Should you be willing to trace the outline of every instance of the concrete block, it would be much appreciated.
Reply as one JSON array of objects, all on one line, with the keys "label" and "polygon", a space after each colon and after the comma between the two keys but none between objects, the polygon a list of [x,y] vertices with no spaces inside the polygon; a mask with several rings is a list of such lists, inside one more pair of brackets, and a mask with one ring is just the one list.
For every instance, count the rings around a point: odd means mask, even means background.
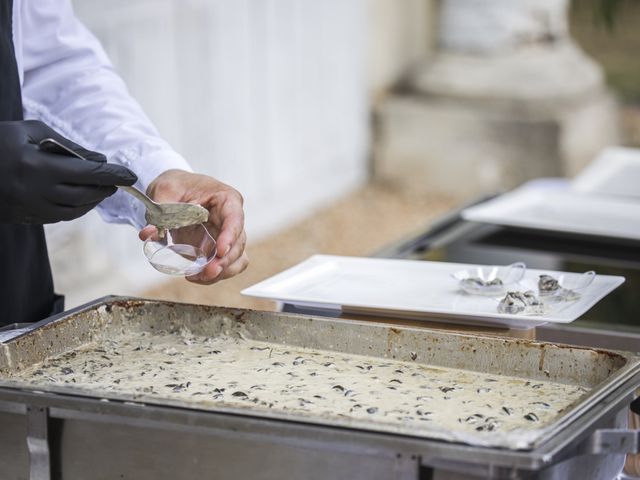
[{"label": "concrete block", "polygon": [[606,92],[602,91],[576,103],[568,103],[555,109],[538,109],[534,102],[463,98],[430,96],[417,93],[397,94],[389,97],[376,112],[376,141],[374,149],[374,177],[426,191],[466,197],[513,187],[529,179],[538,177],[572,175],[590,161],[603,147],[616,142],[616,104]]}]

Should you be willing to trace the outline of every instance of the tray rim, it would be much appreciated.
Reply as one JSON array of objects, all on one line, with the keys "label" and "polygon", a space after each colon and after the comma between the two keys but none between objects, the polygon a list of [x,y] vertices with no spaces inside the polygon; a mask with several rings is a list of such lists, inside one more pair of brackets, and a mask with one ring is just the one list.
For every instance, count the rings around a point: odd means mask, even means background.
[{"label": "tray rim", "polygon": [[94,421],[186,431],[216,435],[248,437],[275,441],[296,446],[319,444],[321,448],[355,451],[365,454],[384,452],[397,456],[401,452],[416,456],[421,465],[432,466],[434,461],[472,466],[476,468],[502,466],[511,469],[536,470],[553,465],[576,456],[580,448],[597,429],[590,430],[597,423],[626,407],[633,398],[631,393],[619,397],[607,412],[580,425],[572,424],[549,441],[531,450],[511,450],[483,447],[377,431],[338,428],[332,426],[212,411],[179,408],[154,404],[138,403],[66,394],[21,390],[0,386],[0,412],[14,414],[25,414],[28,406],[37,406],[48,409],[50,416],[56,418]]}]

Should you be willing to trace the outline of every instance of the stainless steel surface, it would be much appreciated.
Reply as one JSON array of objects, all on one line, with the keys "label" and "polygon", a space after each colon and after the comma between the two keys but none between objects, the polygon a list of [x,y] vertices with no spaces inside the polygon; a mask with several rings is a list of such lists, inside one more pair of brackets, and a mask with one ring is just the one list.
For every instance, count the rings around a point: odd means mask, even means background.
[{"label": "stainless steel surface", "polygon": [[48,480],[51,474],[50,465],[50,457],[48,437],[48,408],[40,406],[36,407],[31,406],[27,406],[27,447],[29,452],[30,470],[29,480]]},{"label": "stainless steel surface", "polygon": [[1,327],[0,328],[0,332],[8,332],[6,331],[16,330],[24,328],[30,327],[34,324],[30,323],[10,323],[12,324],[5,325]]},{"label": "stainless steel surface", "polygon": [[6,325],[0,328],[0,344],[8,341],[13,338],[25,333],[33,328],[33,324],[29,323],[15,323]]},{"label": "stainless steel surface", "polygon": [[[293,415],[267,416],[255,411],[199,410],[184,402],[114,396],[108,399],[76,394],[72,388],[60,387],[41,392],[3,381],[0,385],[0,447],[8,446],[8,453],[0,449],[0,464],[6,465],[13,478],[27,478],[28,465],[16,463],[27,455],[14,444],[38,437],[25,419],[27,408],[48,408],[49,444],[53,477],[111,479],[125,474],[125,478],[239,478],[337,478],[416,478],[419,468],[442,472],[454,471],[492,478],[553,478],[540,476],[551,467],[574,473],[584,461],[575,462],[577,453],[593,450],[595,430],[621,428],[620,413],[630,403],[633,389],[640,384],[639,358],[625,353],[575,348],[518,340],[471,336],[418,329],[281,314],[126,299],[110,299],[40,324],[38,329],[0,346],[0,370],[6,374],[87,342],[105,332],[139,327],[174,328],[182,325],[212,335],[229,328],[239,328],[252,338],[291,345],[408,360],[418,352],[417,362],[509,374],[517,370],[532,378],[546,378],[545,369],[557,380],[592,384],[592,393],[570,411],[531,449],[522,451],[452,443],[432,438],[403,435],[373,427],[349,425]],[[289,476],[276,463],[290,465],[293,473]],[[622,431],[619,438],[631,435]]]},{"label": "stainless steel surface", "polygon": [[583,451],[586,454],[592,455],[625,454],[629,452],[640,452],[640,430],[632,430],[622,431],[614,429],[601,429],[594,432],[585,444]]},{"label": "stainless steel surface", "polygon": [[[176,416],[170,419],[163,417],[160,411],[152,412],[151,417],[138,415],[131,417],[117,414],[117,409],[109,408],[95,412],[83,409],[87,404],[66,403],[64,408],[51,410],[50,423],[51,467],[53,479],[76,480],[111,480],[123,478],[137,480],[228,479],[299,479],[322,480],[336,477],[336,473],[355,480],[392,479],[396,455],[371,453],[350,448],[338,449],[317,448],[309,441],[285,442],[272,433],[256,432],[204,421],[202,416]],[[24,443],[19,434],[21,427],[18,416],[0,413],[0,446],[8,446],[7,450],[0,450],[0,478],[9,480],[30,478]],[[136,410],[131,404],[125,408]]]},{"label": "stainless steel surface", "polygon": [[640,352],[640,333],[633,331],[625,331],[624,329],[612,330],[608,330],[600,328],[590,328],[574,326],[560,325],[546,325],[536,328],[536,338],[541,341],[576,345],[610,349],[619,349],[634,352]]},{"label": "stainless steel surface", "polygon": [[[117,187],[125,191],[140,201],[145,205],[146,211],[145,218],[148,224],[157,226],[160,230],[167,229],[172,229],[191,225],[205,223],[208,219],[209,213],[207,209],[199,205],[184,203],[159,203],[155,202],[144,193],[133,186],[122,186],[118,185]],[[51,151],[67,154],[85,160],[83,156],[54,139],[50,138],[46,138],[39,142],[39,147]]]}]

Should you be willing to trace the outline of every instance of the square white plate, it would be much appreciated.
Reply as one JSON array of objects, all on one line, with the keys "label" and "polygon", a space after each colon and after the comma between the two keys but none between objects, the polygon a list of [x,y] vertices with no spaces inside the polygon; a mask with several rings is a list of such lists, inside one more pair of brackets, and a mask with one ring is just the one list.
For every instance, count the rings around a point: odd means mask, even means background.
[{"label": "square white plate", "polygon": [[[469,295],[459,290],[458,281],[451,276],[454,272],[478,266],[453,263],[316,255],[291,268],[242,291],[243,295],[270,299],[298,305],[421,319],[427,319],[457,323],[478,324],[522,329],[526,329],[547,323],[570,323],[582,315],[605,296],[624,282],[624,277],[597,275],[591,285],[584,290],[579,300],[562,303],[545,315],[502,314],[497,312],[499,298]],[[518,290],[535,289],[539,275],[544,273],[558,276],[563,273],[546,270],[528,270],[518,285]]]},{"label": "square white plate", "polygon": [[591,164],[577,175],[571,183],[571,189],[577,192],[593,194],[609,195],[622,199],[640,201],[640,149],[624,147],[608,147],[603,150]]},{"label": "square white plate", "polygon": [[561,189],[545,190],[529,187],[525,185],[510,192],[476,206],[465,209],[461,214],[464,219],[471,221],[524,228],[582,234],[636,240],[640,240],[640,203],[611,197],[587,194]]}]

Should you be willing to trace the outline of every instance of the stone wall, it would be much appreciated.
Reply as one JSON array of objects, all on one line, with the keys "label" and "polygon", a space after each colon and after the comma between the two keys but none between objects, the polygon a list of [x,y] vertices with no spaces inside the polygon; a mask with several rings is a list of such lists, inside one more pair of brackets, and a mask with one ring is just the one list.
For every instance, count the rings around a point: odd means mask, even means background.
[{"label": "stone wall", "polygon": [[430,192],[440,192],[467,198],[512,187],[534,177],[573,175],[589,162],[603,147],[618,142],[616,105],[605,86],[601,68],[583,53],[570,37],[567,25],[568,0],[442,0],[439,14],[437,52],[414,71],[404,86],[378,106],[374,172],[377,178]]}]

